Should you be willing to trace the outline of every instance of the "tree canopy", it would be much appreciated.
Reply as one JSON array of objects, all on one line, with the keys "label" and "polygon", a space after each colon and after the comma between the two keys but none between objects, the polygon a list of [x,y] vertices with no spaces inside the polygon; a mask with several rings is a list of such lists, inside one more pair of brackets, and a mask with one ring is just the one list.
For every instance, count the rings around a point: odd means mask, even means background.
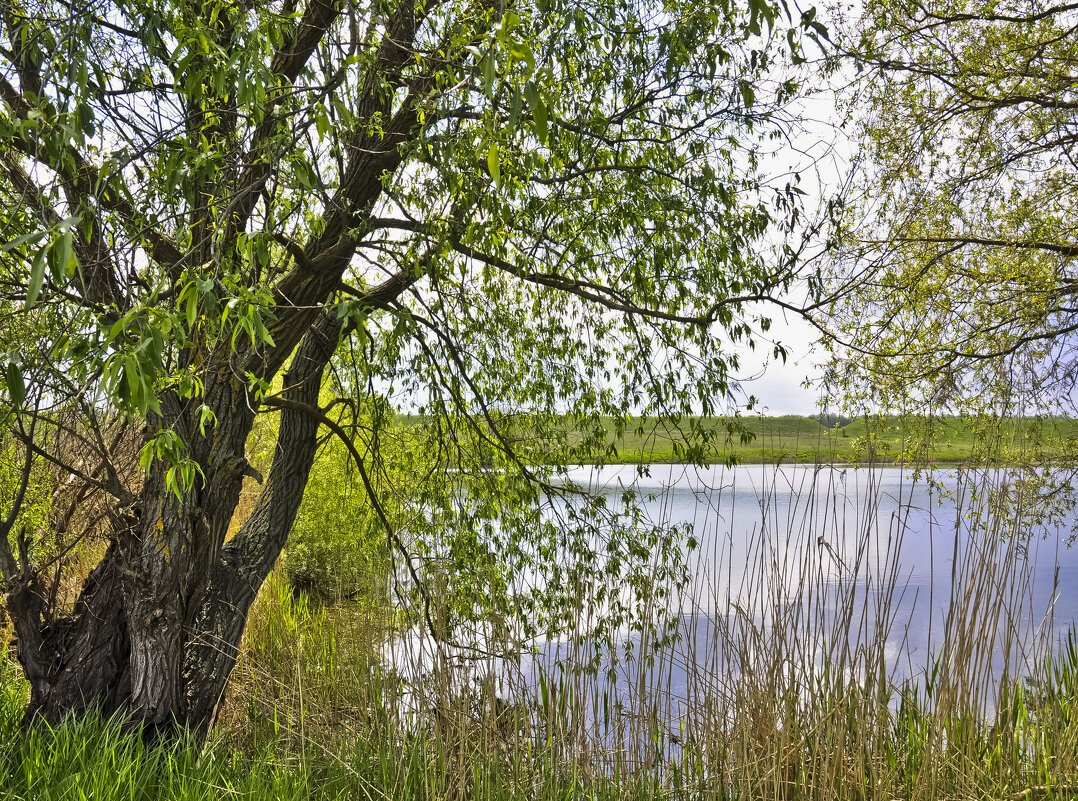
[{"label": "tree canopy", "polygon": [[1074,333],[1078,328],[1074,298],[1078,244],[1075,226],[1078,81],[1078,11],[1072,4],[1045,2],[980,2],[976,0],[875,0],[866,4],[856,31],[845,39],[844,57],[853,57],[860,72],[851,109],[861,143],[859,200],[849,201],[838,275],[846,299],[842,304],[841,333],[858,355],[842,364],[842,376],[857,400],[892,408],[998,411],[1046,411],[1070,404],[1075,378]]},{"label": "tree canopy", "polygon": [[[428,439],[409,499],[420,502],[436,477],[443,488],[423,520],[435,526],[472,475],[488,488],[452,520],[456,551],[496,584],[505,573],[480,567],[499,555],[571,574],[596,562],[593,516],[573,512],[562,529],[534,512],[548,461],[524,447],[555,413],[577,420],[584,439],[562,442],[569,457],[602,456],[606,425],[625,426],[629,413],[709,413],[728,401],[736,354],[726,346],[769,326],[757,303],[782,296],[798,269],[781,239],[798,225],[797,186],[769,186],[754,153],[764,137],[783,133],[783,106],[797,94],[802,38],[824,33],[813,17],[770,2],[540,2],[529,4],[423,0],[234,2],[5,0],[0,9],[0,318],[5,439],[24,462],[24,485],[39,462],[90,487],[99,497],[101,558],[73,604],[57,603],[35,544],[50,535],[19,518],[21,497],[5,503],[0,560],[34,712],[51,720],[90,703],[131,711],[152,726],[208,726],[235,656],[248,607],[288,537],[323,427],[349,438],[367,493],[394,545],[415,568],[379,480],[400,467],[377,457],[381,423],[393,406],[422,414]],[[679,547],[655,533],[609,544],[610,581],[652,559],[648,546]],[[247,458],[256,415],[279,414],[269,469],[263,477]],[[226,542],[241,487],[255,478],[262,486],[250,516]],[[575,531],[578,560],[561,566],[549,548]],[[704,429],[683,453],[699,459]],[[520,509],[516,528],[491,521]]]}]

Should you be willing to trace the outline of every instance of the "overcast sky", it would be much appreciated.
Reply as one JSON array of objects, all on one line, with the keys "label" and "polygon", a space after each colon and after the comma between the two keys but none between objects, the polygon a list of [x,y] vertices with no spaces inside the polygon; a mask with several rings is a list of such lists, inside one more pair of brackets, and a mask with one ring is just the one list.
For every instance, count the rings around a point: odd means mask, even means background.
[{"label": "overcast sky", "polygon": [[740,381],[743,398],[738,399],[743,403],[750,394],[757,399],[757,412],[768,415],[785,415],[789,414],[810,415],[818,414],[821,410],[817,402],[820,394],[818,386],[805,388],[806,380],[818,382],[823,373],[822,363],[823,355],[818,348],[814,352],[810,345],[816,340],[816,329],[800,318],[783,319],[781,315],[775,315],[769,336],[786,348],[788,355],[787,363],[774,359],[770,347],[762,342],[755,351],[740,348],[741,367],[736,376]]},{"label": "overcast sky", "polygon": [[[762,168],[778,185],[796,175],[799,187],[805,192],[804,208],[810,218],[820,219],[828,199],[841,194],[848,183],[855,148],[848,134],[839,127],[837,106],[840,88],[850,76],[833,75],[827,87],[821,86],[799,101],[791,113],[787,138],[776,142],[774,150],[761,162]],[[772,415],[796,414],[813,415],[823,411],[818,403],[825,355],[820,348],[812,348],[820,333],[805,320],[774,308],[759,310],[772,318],[772,326],[767,336],[785,347],[788,353],[787,363],[774,360],[769,347],[741,350],[743,367],[737,377],[743,380],[742,391],[757,397],[761,413]],[[820,244],[809,246],[809,252],[820,253]],[[807,80],[821,79],[809,69]],[[817,383],[812,388],[804,387],[806,380]]]}]

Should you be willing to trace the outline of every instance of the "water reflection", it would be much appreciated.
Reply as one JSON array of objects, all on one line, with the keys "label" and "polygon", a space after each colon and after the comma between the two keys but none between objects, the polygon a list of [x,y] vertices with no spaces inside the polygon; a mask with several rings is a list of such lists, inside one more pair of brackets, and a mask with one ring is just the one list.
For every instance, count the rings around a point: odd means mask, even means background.
[{"label": "water reflection", "polygon": [[466,663],[474,665],[473,678],[487,671],[504,687],[579,689],[576,705],[587,695],[588,676],[602,676],[607,688],[582,707],[593,720],[617,718],[615,712],[661,701],[667,730],[697,710],[721,706],[732,682],[743,688],[756,672],[806,686],[822,673],[840,671],[854,681],[881,675],[896,685],[908,680],[922,686],[948,664],[964,672],[981,708],[992,707],[992,686],[1005,676],[1023,676],[1029,665],[1054,648],[1078,617],[1078,550],[1066,547],[1074,522],[1069,516],[1043,520],[1028,498],[1010,504],[1004,516],[992,504],[1023,488],[1001,470],[962,474],[944,469],[924,476],[902,469],[835,466],[754,466],[698,468],[653,465],[642,476],[636,467],[578,468],[569,479],[619,505],[625,487],[635,488],[651,521],[691,525],[699,547],[686,554],[692,580],[663,600],[679,634],[674,645],[656,650],[646,634],[620,631],[594,671],[597,643],[569,636],[541,642],[508,662],[493,654],[475,661],[473,651],[454,652],[415,633],[389,645],[388,658],[402,671],[420,675]]}]

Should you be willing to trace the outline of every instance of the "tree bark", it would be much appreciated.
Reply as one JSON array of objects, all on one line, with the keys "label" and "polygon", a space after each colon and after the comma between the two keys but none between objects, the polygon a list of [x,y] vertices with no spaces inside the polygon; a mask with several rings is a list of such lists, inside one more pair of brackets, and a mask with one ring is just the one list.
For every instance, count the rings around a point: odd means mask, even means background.
[{"label": "tree bark", "polygon": [[15,624],[19,658],[31,687],[31,697],[27,712],[28,719],[39,718],[52,725],[58,724],[65,715],[83,713],[93,705],[108,715],[122,708],[130,696],[129,641],[121,578],[122,573],[117,546],[112,546],[87,578],[75,608],[70,616],[51,622],[46,621],[39,585],[35,580],[16,595],[9,595],[8,606]]},{"label": "tree bark", "polygon": [[[208,733],[234,666],[249,608],[285,543],[301,501],[317,447],[318,419],[295,409],[283,410],[273,463],[252,515],[232,540],[224,543],[228,525],[237,504],[246,466],[244,446],[256,413],[243,385],[223,369],[218,380],[206,387],[205,402],[213,408],[220,424],[204,438],[189,437],[191,452],[206,474],[206,481],[179,498],[167,487],[163,468],[150,472],[128,527],[117,530],[105,556],[85,581],[73,611],[51,620],[37,576],[8,586],[7,606],[15,623],[18,656],[32,688],[27,717],[55,725],[68,713],[80,714],[95,706],[105,713],[123,712],[150,734],[167,734],[182,728]],[[316,407],[323,373],[337,344],[342,324],[332,312],[324,312],[305,334],[284,377],[284,397]],[[183,410],[165,405],[162,423],[197,430]]]},{"label": "tree bark", "polygon": [[[199,399],[163,392],[160,415],[149,414],[147,437],[172,428],[205,478],[177,498],[168,484],[168,466],[155,461],[136,499],[124,497],[106,555],[84,583],[77,604],[63,615],[50,608],[30,558],[15,558],[7,546],[9,521],[0,532],[0,573],[5,579],[6,603],[16,623],[18,654],[33,689],[28,717],[55,723],[66,713],[96,706],[107,712],[124,711],[153,732],[181,727],[208,730],[234,664],[250,606],[287,539],[314,459],[318,419],[298,409],[316,406],[323,372],[336,346],[342,324],[331,304],[385,187],[384,177],[398,172],[436,80],[416,57],[415,38],[427,14],[438,4],[395,3],[382,15],[373,60],[359,77],[355,119],[380,120],[377,126],[358,125],[338,138],[345,162],[320,227],[291,249],[282,276],[255,259],[244,265],[239,236],[257,227],[251,216],[274,169],[276,137],[288,113],[275,107],[292,92],[269,91],[262,121],[249,132],[247,153],[233,139],[230,93],[201,93],[202,101],[187,108],[187,138],[205,141],[223,160],[212,176],[197,170],[183,225],[192,241],[183,247],[161,231],[57,129],[58,152],[38,147],[36,137],[13,139],[17,152],[55,172],[73,208],[104,209],[114,221],[117,241],[134,245],[170,277],[165,293],[144,293],[127,278],[127,268],[91,253],[78,225],[73,229],[81,272],[89,274],[73,298],[111,328],[115,313],[140,304],[175,303],[190,267],[210,262],[250,287],[272,291],[267,337],[260,343],[222,334],[220,347],[186,343],[177,355],[180,367],[196,369],[204,388]],[[281,412],[279,437],[270,473],[251,517],[234,539],[224,543],[247,469],[245,447],[259,403],[247,392],[250,377],[271,381],[291,356],[283,397],[297,403]],[[346,8],[334,0],[311,0],[269,64],[277,88],[297,80]],[[23,72],[17,87],[0,75],[0,91],[16,120],[29,121],[40,111],[31,63],[13,54]],[[373,309],[394,300],[423,274],[407,259],[383,284],[371,288],[364,298]],[[11,168],[5,178],[32,199],[42,193],[30,176]],[[220,47],[229,50],[231,30],[223,20],[212,21]],[[201,405],[213,412],[217,424],[201,432]],[[407,98],[398,105],[398,89],[407,89]]]},{"label": "tree bark", "polygon": [[[210,575],[205,594],[193,614],[187,634],[183,672],[187,725],[203,733],[211,727],[235,661],[251,603],[280,554],[295,520],[317,449],[318,420],[302,412],[286,409],[281,414],[277,443],[269,474],[249,519],[225,546]],[[306,334],[284,376],[284,397],[317,407],[323,372],[337,345],[342,323],[331,310],[324,312]]]}]

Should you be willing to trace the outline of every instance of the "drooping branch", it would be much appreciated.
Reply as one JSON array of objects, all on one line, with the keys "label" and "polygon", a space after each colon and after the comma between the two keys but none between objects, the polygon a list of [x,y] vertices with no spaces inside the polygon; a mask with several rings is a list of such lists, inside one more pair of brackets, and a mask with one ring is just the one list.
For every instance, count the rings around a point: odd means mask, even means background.
[{"label": "drooping branch", "polygon": [[[45,119],[38,119],[36,124],[43,129],[33,142],[17,132],[8,140],[26,157],[42,164],[54,172],[67,183],[83,205],[90,209],[96,202],[103,210],[116,214],[134,242],[145,243],[147,255],[154,261],[168,267],[181,259],[181,250],[171,238],[145,222],[125,194],[125,189],[116,177],[103,175],[69,140],[63,133]],[[28,122],[35,107],[4,76],[0,74],[0,98],[10,109],[15,119],[22,123]],[[55,149],[39,148],[36,143],[47,136],[59,144]],[[116,282],[115,276],[111,276],[111,281]]]},{"label": "drooping branch", "polygon": [[431,601],[427,589],[416,570],[413,556],[407,548],[396,529],[389,520],[367,471],[363,456],[358,451],[351,437],[340,425],[315,406],[279,396],[265,398],[264,402],[268,405],[281,409],[286,409],[306,414],[328,428],[347,449],[358,471],[370,502],[393,548],[401,554],[412,582],[423,597],[424,605],[423,614],[428,631],[433,638],[438,639],[439,635],[431,614]]},{"label": "drooping branch", "polygon": [[[241,161],[245,166],[236,181],[224,225],[223,241],[231,243],[238,232],[242,231],[254,210],[259,195],[273,171],[273,160],[266,151],[267,145],[279,123],[275,109],[283,94],[279,90],[268,95],[263,118],[252,135],[251,144]],[[282,89],[294,83],[306,65],[318,45],[340,14],[340,3],[336,0],[311,0],[293,31],[274,56],[271,63],[271,73]]]},{"label": "drooping branch", "polygon": [[[634,302],[618,290],[598,283],[549,272],[539,272],[527,269],[504,258],[486,253],[454,237],[448,237],[448,243],[453,251],[464,257],[492,267],[526,282],[565,292],[610,310],[651,319],[685,324],[707,326],[713,324],[723,308],[753,302],[774,302],[788,310],[807,311],[790,304],[785,304],[765,291],[718,298],[699,314],[683,314],[646,306]],[[426,226],[414,221],[380,218],[372,221],[372,227],[393,228],[414,232],[425,232]],[[780,285],[782,275],[774,279],[775,286]]]}]

